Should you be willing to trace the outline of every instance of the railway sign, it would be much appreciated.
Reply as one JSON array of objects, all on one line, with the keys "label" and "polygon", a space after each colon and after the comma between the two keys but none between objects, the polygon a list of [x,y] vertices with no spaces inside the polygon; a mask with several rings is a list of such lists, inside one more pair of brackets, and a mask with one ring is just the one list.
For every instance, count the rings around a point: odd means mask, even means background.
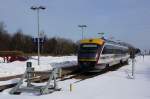
[{"label": "railway sign", "polygon": [[[44,38],[39,38],[40,46],[41,46],[45,43],[46,39]],[[32,38],[32,42],[37,45],[38,45],[38,38]]]}]

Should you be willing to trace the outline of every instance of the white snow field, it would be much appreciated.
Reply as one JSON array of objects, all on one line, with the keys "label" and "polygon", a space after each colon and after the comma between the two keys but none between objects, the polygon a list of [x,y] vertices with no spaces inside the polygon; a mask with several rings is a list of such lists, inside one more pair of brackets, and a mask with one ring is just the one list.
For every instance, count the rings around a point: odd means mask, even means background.
[{"label": "white snow field", "polygon": [[[77,57],[75,56],[68,56],[56,57],[49,56],[45,57],[40,57],[40,66],[37,65],[37,57],[33,57],[27,61],[32,62],[32,66],[34,67],[36,71],[37,71],[41,70],[39,71],[49,70],[53,68],[51,67],[59,67],[72,66],[77,64]],[[0,59],[0,77],[4,77],[17,75],[22,74],[25,72],[26,66],[26,62],[14,61],[16,62],[6,63],[1,62],[3,61],[1,57]]]},{"label": "white snow field", "polygon": [[[8,93],[10,89],[4,91],[0,93],[0,99],[25,99],[29,98],[36,99],[150,99],[150,56],[145,56],[145,58],[139,56],[136,58],[135,71],[135,79],[131,79],[127,76],[130,75],[131,75],[131,65],[127,65],[115,71],[110,71],[108,72],[95,77],[91,78],[81,81],[78,79],[71,79],[63,81],[59,81],[58,84],[59,87],[63,89],[62,90],[50,94],[38,96],[32,93],[23,93],[19,95],[11,95]],[[69,90],[69,85],[72,84],[73,84],[73,89],[71,93]],[[18,68],[18,62],[15,62],[13,66],[15,67],[16,65]],[[21,71],[17,70],[16,73]]]}]

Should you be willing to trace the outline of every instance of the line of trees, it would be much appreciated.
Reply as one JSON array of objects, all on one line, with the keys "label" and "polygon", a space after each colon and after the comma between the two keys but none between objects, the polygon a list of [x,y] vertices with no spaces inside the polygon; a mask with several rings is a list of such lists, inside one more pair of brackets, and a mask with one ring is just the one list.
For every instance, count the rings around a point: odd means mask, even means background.
[{"label": "line of trees", "polygon": [[[33,54],[37,53],[37,45],[35,43],[34,44],[32,39],[33,37],[29,35],[25,35],[21,30],[19,30],[15,33],[13,35],[9,34],[5,28],[5,26],[3,22],[0,22],[0,51],[21,51],[27,54]],[[77,46],[76,43],[71,40],[62,38],[58,38],[54,37],[53,38],[49,38],[45,36],[45,41],[44,43],[42,47],[41,45],[41,53],[47,55],[65,55],[76,54],[77,50]]]}]

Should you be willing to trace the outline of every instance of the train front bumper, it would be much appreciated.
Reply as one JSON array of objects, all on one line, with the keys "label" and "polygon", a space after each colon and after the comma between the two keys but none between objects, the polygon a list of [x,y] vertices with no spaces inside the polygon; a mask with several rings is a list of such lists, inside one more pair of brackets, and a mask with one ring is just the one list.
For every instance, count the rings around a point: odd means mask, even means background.
[{"label": "train front bumper", "polygon": [[96,64],[96,59],[87,59],[83,58],[85,59],[78,59],[78,65],[82,68],[93,68]]}]

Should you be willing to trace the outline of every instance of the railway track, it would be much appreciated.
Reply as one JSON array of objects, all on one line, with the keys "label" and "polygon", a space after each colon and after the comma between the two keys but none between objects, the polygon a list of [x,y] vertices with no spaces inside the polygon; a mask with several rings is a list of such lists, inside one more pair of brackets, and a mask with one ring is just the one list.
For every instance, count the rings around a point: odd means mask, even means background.
[{"label": "railway track", "polygon": [[1,85],[0,88],[0,92],[1,92],[6,89],[11,88],[17,85],[17,83],[13,83],[11,84]]},{"label": "railway track", "polygon": [[[75,78],[73,79],[79,79],[76,83],[90,78],[103,74],[104,74],[110,71],[114,71],[120,68],[126,64],[122,65],[118,64],[119,65],[116,65],[112,67],[105,69],[97,71],[98,70],[96,70],[80,71],[77,67],[77,66],[72,67],[62,68],[62,77],[57,79],[59,79],[59,81],[63,81],[71,79]],[[35,79],[31,80],[33,81],[31,82],[40,83],[47,81],[49,77],[48,77],[46,73],[42,72],[44,73],[40,72],[36,72],[35,74],[35,76],[36,74]],[[13,84],[8,84],[0,86],[0,92],[6,89],[14,87],[17,83],[11,83]],[[17,76],[12,76],[4,78],[0,78],[0,81],[4,81],[17,78],[21,77],[21,75],[15,75]]]},{"label": "railway track", "polygon": [[76,79],[80,79],[78,80],[82,81],[93,77],[104,74],[108,72],[115,71],[120,68],[128,64],[118,64],[116,65],[115,65],[111,67],[104,69],[100,70],[92,69],[85,71],[81,71],[79,70],[73,71],[67,75],[63,78],[60,80],[62,81],[70,79],[74,79],[72,78]]}]

